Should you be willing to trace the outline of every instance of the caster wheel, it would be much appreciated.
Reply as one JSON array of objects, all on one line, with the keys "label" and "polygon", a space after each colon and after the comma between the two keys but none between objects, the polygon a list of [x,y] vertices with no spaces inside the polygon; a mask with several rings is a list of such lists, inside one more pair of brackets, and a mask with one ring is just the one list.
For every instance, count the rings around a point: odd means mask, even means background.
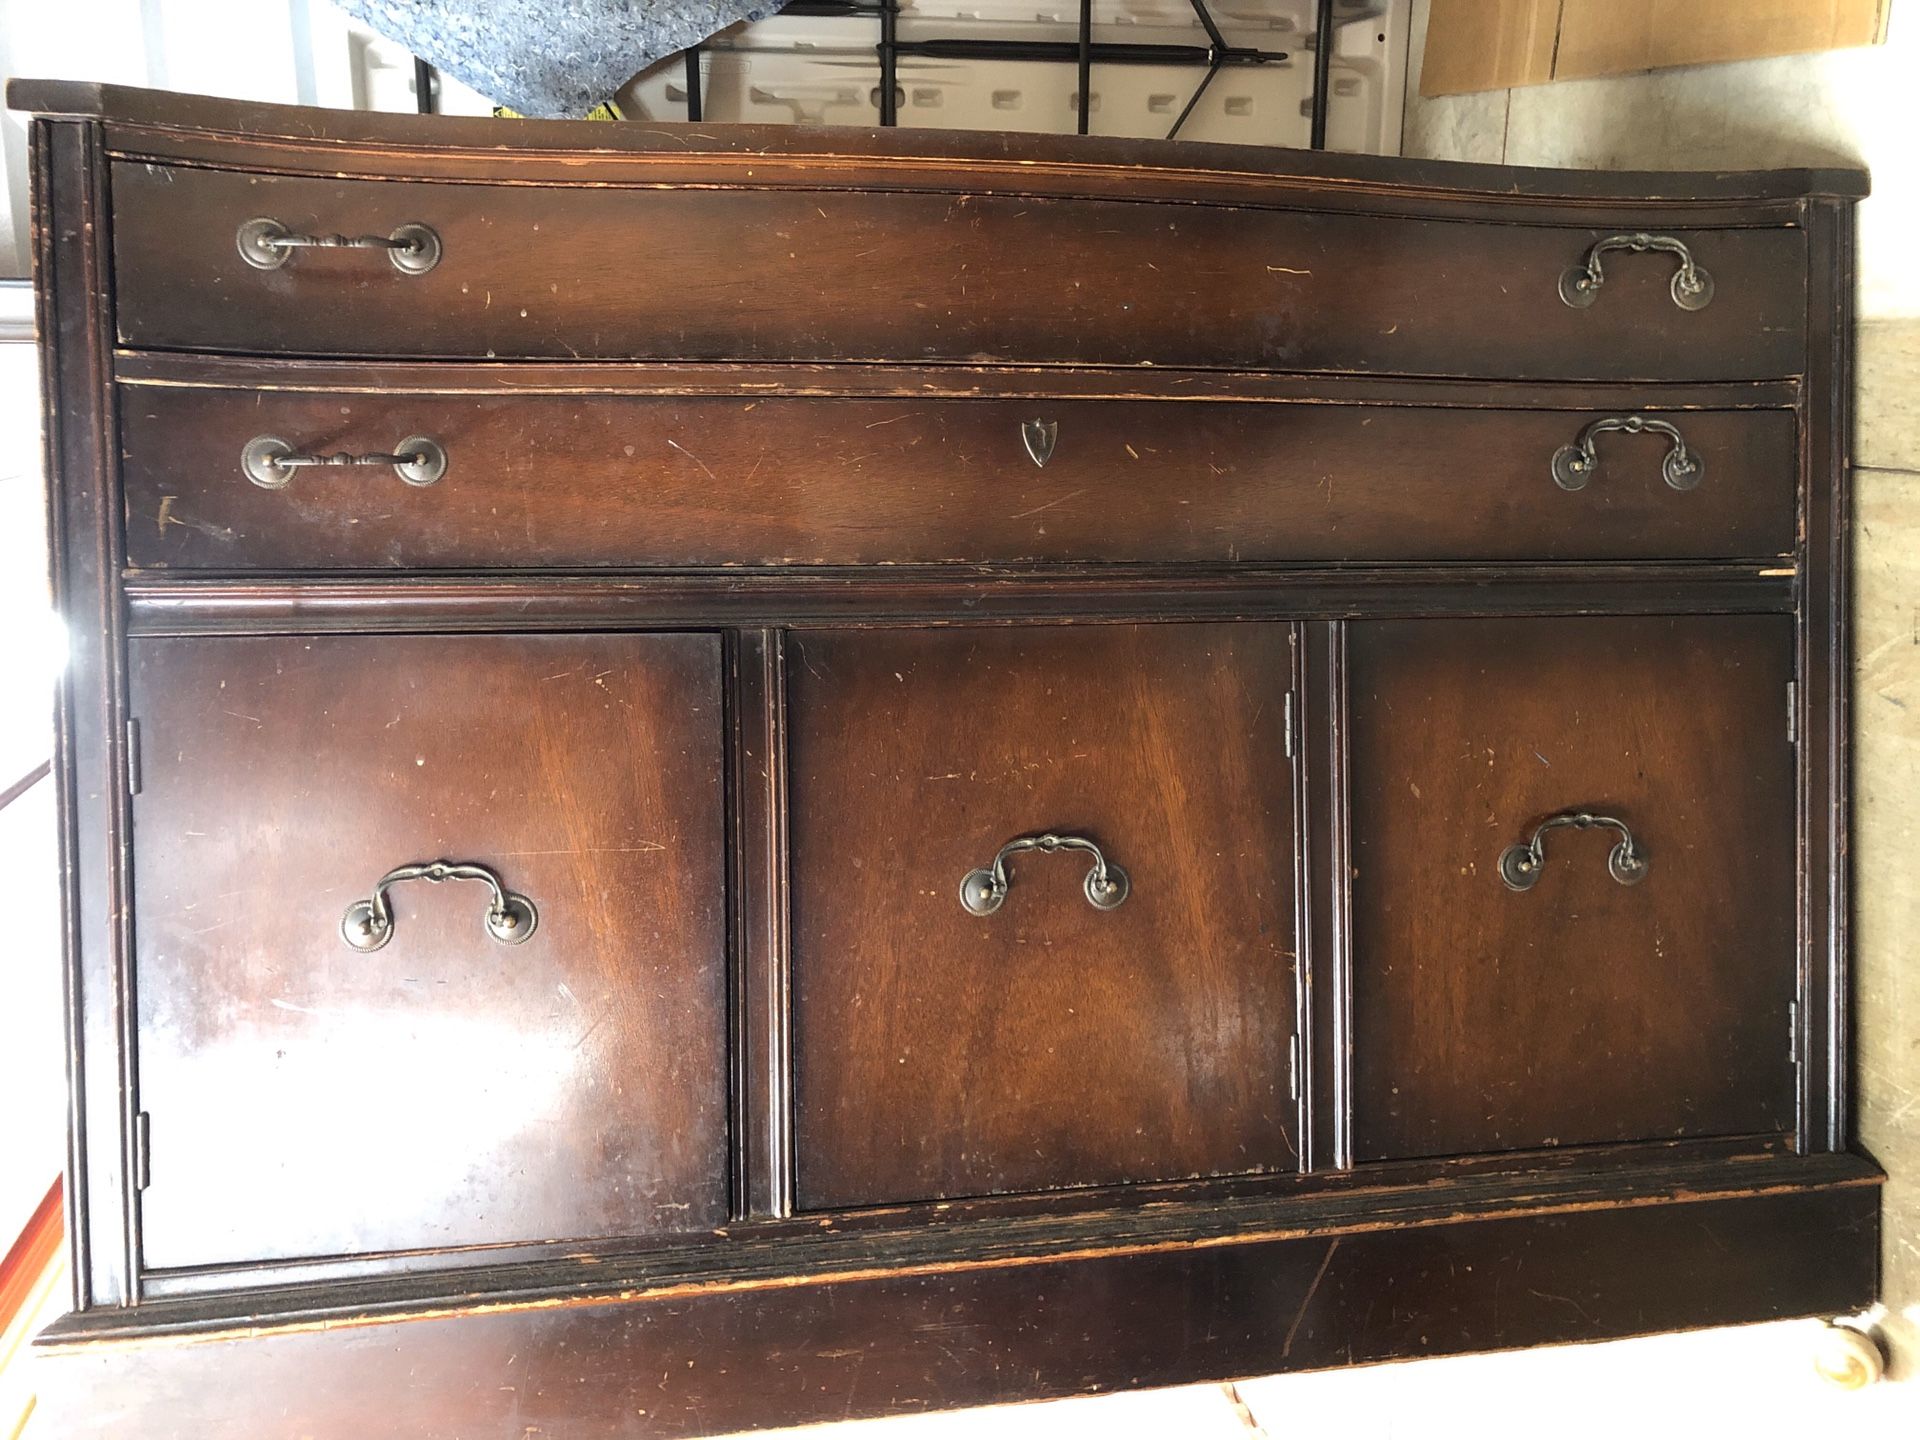
[{"label": "caster wheel", "polygon": [[1858,1390],[1874,1384],[1883,1377],[1886,1364],[1884,1352],[1872,1336],[1851,1326],[1830,1322],[1825,1327],[1814,1356],[1815,1369],[1822,1379],[1841,1390]]}]

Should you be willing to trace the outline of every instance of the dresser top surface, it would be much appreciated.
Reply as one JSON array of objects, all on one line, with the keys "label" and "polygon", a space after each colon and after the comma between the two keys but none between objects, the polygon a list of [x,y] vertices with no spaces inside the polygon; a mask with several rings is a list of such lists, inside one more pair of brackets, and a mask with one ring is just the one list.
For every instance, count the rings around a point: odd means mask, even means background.
[{"label": "dresser top surface", "polygon": [[486,154],[506,160],[515,155],[642,160],[655,155],[678,166],[710,156],[720,166],[760,158],[788,165],[851,159],[906,169],[1026,166],[1096,175],[1119,170],[1273,183],[1288,188],[1353,189],[1572,200],[1760,201],[1812,196],[1859,198],[1868,192],[1867,173],[1853,168],[1799,168],[1757,171],[1648,172],[1560,170],[1194,142],[942,130],[505,119],[349,111],[242,101],[90,82],[14,79],[6,86],[8,107],[47,116],[102,121],[114,132],[137,132],[139,154],[167,158],[172,136],[189,153],[195,141],[227,137],[309,147]]}]

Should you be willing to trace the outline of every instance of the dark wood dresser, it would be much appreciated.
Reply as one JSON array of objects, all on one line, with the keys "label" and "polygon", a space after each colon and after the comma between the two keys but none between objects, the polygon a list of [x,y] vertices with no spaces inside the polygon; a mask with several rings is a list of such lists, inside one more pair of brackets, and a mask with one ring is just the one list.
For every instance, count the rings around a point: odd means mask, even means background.
[{"label": "dark wood dresser", "polygon": [[32,131],[56,593],[73,635],[57,757],[67,881],[72,1311],[46,1338],[69,1434],[217,1437],[670,1436],[1853,1310],[1876,1295],[1879,1169],[1850,1146],[1847,986],[1849,349],[1856,172],[1600,176],[1211,147],[980,135],[441,120],[284,109],[73,85],[20,84]]}]

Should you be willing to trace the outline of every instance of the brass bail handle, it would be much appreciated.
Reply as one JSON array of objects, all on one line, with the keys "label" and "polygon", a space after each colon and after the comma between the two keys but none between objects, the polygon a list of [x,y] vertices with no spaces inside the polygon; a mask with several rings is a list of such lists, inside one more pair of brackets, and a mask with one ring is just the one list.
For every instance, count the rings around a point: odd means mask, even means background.
[{"label": "brass bail handle", "polygon": [[342,937],[349,946],[366,954],[383,948],[393,937],[394,923],[386,892],[393,886],[404,881],[422,880],[435,884],[455,880],[481,881],[490,888],[491,899],[483,920],[486,933],[499,943],[517,945],[528,939],[538,927],[538,912],[530,898],[508,890],[493,870],[477,863],[437,861],[405,865],[390,871],[377,882],[370,897],[348,906],[341,924]]},{"label": "brass bail handle", "polygon": [[1582,261],[1562,273],[1558,287],[1559,296],[1567,306],[1582,310],[1594,304],[1605,281],[1604,256],[1611,251],[1672,254],[1680,263],[1668,286],[1673,300],[1680,309],[1691,312],[1705,309],[1714,296],[1714,282],[1709,272],[1695,261],[1687,245],[1677,237],[1638,232],[1608,236],[1594,243]]},{"label": "brass bail handle", "polygon": [[1003,905],[1011,883],[1006,861],[1015,854],[1078,851],[1092,855],[1093,862],[1082,886],[1087,900],[1096,910],[1113,910],[1123,903],[1130,892],[1129,878],[1120,867],[1107,861],[1098,846],[1086,837],[1048,833],[1014,838],[1001,847],[989,867],[969,871],[960,884],[960,896],[964,909],[977,916],[991,915]]},{"label": "brass bail handle", "polygon": [[1637,414],[1598,418],[1582,429],[1573,444],[1561,446],[1552,456],[1550,470],[1555,483],[1565,491],[1580,491],[1590,482],[1599,465],[1597,436],[1610,432],[1658,434],[1670,442],[1661,466],[1662,478],[1674,491],[1685,492],[1695,489],[1704,477],[1704,462],[1688,447],[1677,425],[1663,419]]},{"label": "brass bail handle", "polygon": [[1528,842],[1511,846],[1502,852],[1498,861],[1499,876],[1508,888],[1517,891],[1528,891],[1538,883],[1545,863],[1544,839],[1548,832],[1560,828],[1582,829],[1604,828],[1617,832],[1621,839],[1610,849],[1607,862],[1609,875],[1621,885],[1636,885],[1647,876],[1648,860],[1638,846],[1628,826],[1618,818],[1582,811],[1552,815],[1538,826]]}]

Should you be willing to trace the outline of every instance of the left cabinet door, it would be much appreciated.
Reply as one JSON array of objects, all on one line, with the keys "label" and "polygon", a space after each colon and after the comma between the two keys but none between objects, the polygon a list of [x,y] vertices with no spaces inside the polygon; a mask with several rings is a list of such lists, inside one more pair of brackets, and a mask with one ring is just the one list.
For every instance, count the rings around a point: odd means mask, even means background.
[{"label": "left cabinet door", "polygon": [[[148,1117],[149,1183],[142,1197],[142,1264],[151,1271],[306,1257],[636,1236],[709,1227],[726,1218],[726,1011],[721,653],[716,635],[171,638],[134,641],[129,659],[142,774],[133,804],[138,1104]],[[392,878],[371,934],[348,917],[394,871],[435,861],[473,868]],[[535,913],[502,908],[490,876]]]}]

